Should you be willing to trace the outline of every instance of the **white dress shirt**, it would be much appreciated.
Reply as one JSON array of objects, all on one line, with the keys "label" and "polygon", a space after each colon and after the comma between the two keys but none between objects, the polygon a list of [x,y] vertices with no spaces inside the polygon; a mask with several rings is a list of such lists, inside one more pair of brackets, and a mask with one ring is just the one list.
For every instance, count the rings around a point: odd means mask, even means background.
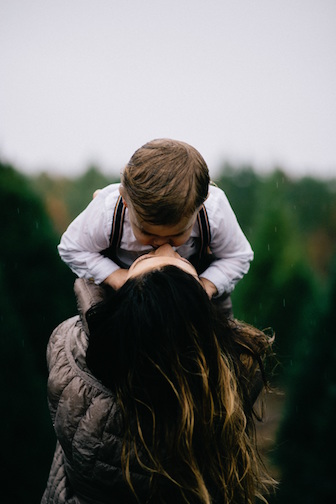
[{"label": "white dress shirt", "polygon": [[[112,273],[119,268],[117,264],[99,253],[109,247],[113,213],[119,194],[119,183],[110,185],[101,190],[88,206],[69,226],[62,237],[58,249],[60,255],[62,259],[78,277],[93,278],[96,284],[102,283]],[[211,264],[200,276],[208,279],[216,286],[219,296],[225,292],[231,293],[238,281],[249,271],[250,262],[253,258],[253,252],[249,243],[242,231],[224,192],[217,187],[209,186],[209,195],[204,203],[209,219],[211,235],[210,249],[216,258]],[[129,266],[138,256],[151,251],[153,247],[141,245],[136,239],[133,233],[128,216],[128,209],[126,208],[121,242],[117,254],[118,258]],[[191,235],[186,243],[175,249],[184,258],[189,258],[199,249],[199,227],[196,219]]]}]

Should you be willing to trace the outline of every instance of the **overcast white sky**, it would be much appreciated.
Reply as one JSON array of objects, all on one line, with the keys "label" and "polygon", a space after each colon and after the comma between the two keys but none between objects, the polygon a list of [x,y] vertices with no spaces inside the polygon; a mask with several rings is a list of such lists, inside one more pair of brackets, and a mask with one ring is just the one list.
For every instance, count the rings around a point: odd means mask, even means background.
[{"label": "overcast white sky", "polygon": [[203,154],[213,176],[223,161],[252,163],[256,168],[270,169],[277,165],[298,176],[307,174],[324,177],[336,176],[336,0],[0,0],[0,157],[28,173],[46,171],[75,175],[85,170],[91,162],[97,163],[104,171],[118,174],[136,148],[152,138],[169,137],[189,142]]}]

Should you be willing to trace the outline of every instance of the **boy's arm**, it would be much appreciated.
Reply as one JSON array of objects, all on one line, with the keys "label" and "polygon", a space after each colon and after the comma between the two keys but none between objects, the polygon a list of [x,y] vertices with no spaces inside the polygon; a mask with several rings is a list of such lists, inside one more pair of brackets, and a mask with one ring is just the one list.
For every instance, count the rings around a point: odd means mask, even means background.
[{"label": "boy's arm", "polygon": [[[109,238],[111,230],[113,211],[116,200],[119,194],[117,186],[114,191],[106,197],[106,187],[70,225],[63,235],[58,248],[59,253],[62,259],[72,270],[78,277],[93,278],[96,284],[101,283],[108,278],[111,274],[120,269],[119,266],[108,258],[103,256],[100,252],[109,246]],[[115,191],[116,197],[114,198]]]},{"label": "boy's arm", "polygon": [[249,270],[250,263],[253,259],[253,252],[251,247],[240,227],[236,217],[224,192],[218,188],[210,188],[210,197],[206,200],[205,205],[209,216],[211,232],[211,242],[210,247],[215,259],[205,271],[200,276],[202,281],[206,280],[211,283],[216,287],[217,291],[216,297],[222,295],[224,292],[229,293],[233,291],[235,286],[238,282]]}]

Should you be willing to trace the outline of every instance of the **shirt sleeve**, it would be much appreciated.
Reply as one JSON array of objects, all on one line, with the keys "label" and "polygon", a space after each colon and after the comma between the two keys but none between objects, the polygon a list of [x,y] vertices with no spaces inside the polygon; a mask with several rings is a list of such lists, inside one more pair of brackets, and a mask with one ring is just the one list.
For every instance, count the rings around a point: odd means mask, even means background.
[{"label": "shirt sleeve", "polygon": [[218,292],[217,297],[223,294],[232,292],[238,282],[249,270],[250,263],[253,259],[253,251],[241,228],[226,196],[224,192],[219,188],[210,186],[209,198],[205,201],[205,205],[210,223],[211,239],[210,247],[215,259],[205,271],[200,276],[210,280],[216,287]]},{"label": "shirt sleeve", "polygon": [[60,244],[58,246],[58,251],[62,259],[78,277],[91,278],[98,284],[102,283],[110,274],[119,269],[118,265],[108,258],[104,257],[100,252],[108,247],[110,236],[114,209],[119,193],[119,184],[113,184],[100,191],[98,194],[90,203],[87,207],[69,226],[61,238]]}]

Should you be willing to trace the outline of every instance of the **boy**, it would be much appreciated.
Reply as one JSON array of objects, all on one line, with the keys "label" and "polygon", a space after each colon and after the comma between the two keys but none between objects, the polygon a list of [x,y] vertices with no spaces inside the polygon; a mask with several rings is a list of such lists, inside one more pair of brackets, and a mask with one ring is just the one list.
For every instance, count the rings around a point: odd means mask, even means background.
[{"label": "boy", "polygon": [[61,257],[79,277],[92,278],[96,284],[105,283],[117,289],[126,281],[127,269],[138,256],[147,253],[165,243],[170,243],[181,256],[191,261],[197,269],[202,283],[209,297],[225,299],[230,304],[230,295],[236,284],[248,271],[253,252],[239,225],[231,207],[223,191],[211,185],[207,165],[198,151],[186,143],[169,139],[158,139],[147,143],[134,153],[122,174],[121,184],[113,184],[101,190],[89,205],[70,225],[63,235],[58,248]]}]

